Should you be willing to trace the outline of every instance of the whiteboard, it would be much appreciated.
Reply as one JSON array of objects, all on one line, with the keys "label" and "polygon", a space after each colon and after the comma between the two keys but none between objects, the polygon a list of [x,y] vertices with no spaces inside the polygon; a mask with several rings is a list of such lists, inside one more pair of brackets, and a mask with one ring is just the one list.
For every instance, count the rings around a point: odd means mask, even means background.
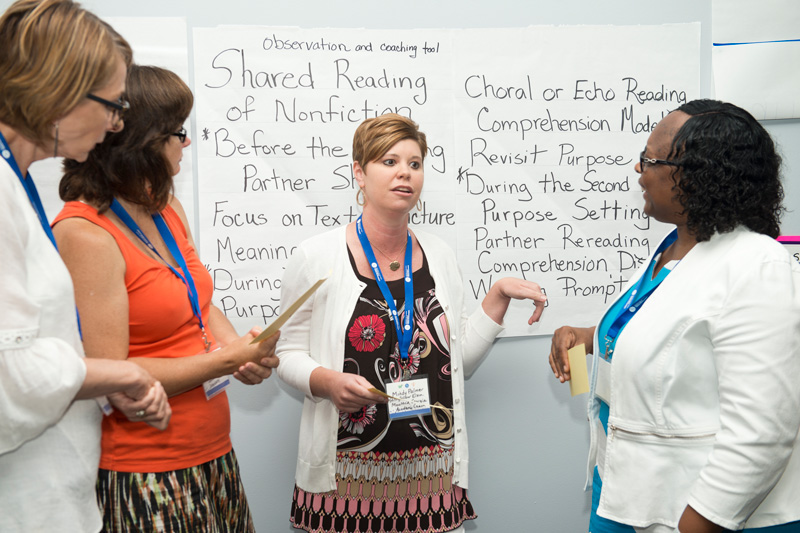
[{"label": "whiteboard", "polygon": [[[586,532],[591,496],[583,490],[588,439],[584,396],[571,398],[567,387],[557,383],[546,362],[549,336],[503,338],[495,344],[489,357],[466,383],[470,455],[470,496],[479,517],[465,526],[467,533],[530,532]],[[490,2],[470,0],[409,0],[393,6],[368,0],[322,1],[252,0],[226,0],[223,4],[206,0],[139,0],[134,4],[120,0],[84,0],[82,4],[104,17],[181,17],[186,18],[190,83],[194,91],[194,29],[246,24],[310,28],[348,28],[353,34],[364,28],[387,30],[489,28],[516,29],[533,25],[644,25],[701,22],[700,97],[711,95],[711,0],[678,0],[664,4],[625,0],[557,2],[538,0],[497,0]],[[263,533],[291,533],[288,517],[297,447],[297,433],[302,397],[275,378],[255,388],[234,383],[229,391],[232,419],[232,437],[257,530]],[[783,151],[787,205],[796,206],[800,201],[800,154],[793,148],[800,145],[800,120],[783,120],[764,123]],[[800,215],[794,207],[783,219],[784,234],[800,235]],[[35,176],[43,196],[58,182],[55,176],[48,187],[38,171]],[[56,195],[46,206],[50,218],[61,208]],[[198,172],[198,149],[194,146],[194,170]],[[194,143],[201,130],[196,125],[192,131]],[[0,0],[0,8],[4,9],[12,2]],[[571,320],[573,325],[590,325],[594,319],[581,324]],[[199,225],[196,219],[194,231],[197,236]],[[642,149],[634,145],[632,155]]]},{"label": "whiteboard", "polygon": [[539,282],[549,297],[541,322],[528,327],[531,302],[513,302],[506,317],[506,336],[549,334],[568,321],[591,322],[615,297],[667,230],[644,214],[634,166],[651,130],[670,110],[699,96],[700,24],[650,26],[542,26],[513,29],[416,30],[364,30],[237,26],[194,29],[194,63],[198,161],[199,247],[214,280],[217,305],[241,328],[269,323],[279,314],[280,280],[288,256],[299,241],[355,220],[359,214],[350,153],[353,133],[361,121],[390,111],[413,118],[428,137],[424,187],[418,209],[409,214],[410,226],[438,234],[455,249],[464,278],[467,306],[476,307],[494,281],[507,275]]}]

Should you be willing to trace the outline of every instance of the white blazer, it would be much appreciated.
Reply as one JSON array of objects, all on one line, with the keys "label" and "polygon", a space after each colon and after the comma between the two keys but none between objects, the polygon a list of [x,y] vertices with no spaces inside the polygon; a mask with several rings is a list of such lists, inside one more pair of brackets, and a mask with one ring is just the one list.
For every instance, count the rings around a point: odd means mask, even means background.
[{"label": "white blazer", "polygon": [[84,381],[86,372],[75,310],[74,289],[68,270],[44,232],[21,183],[4,159],[0,158],[0,530],[4,533],[46,531],[97,532],[102,524],[96,502],[95,485],[100,456],[101,412],[95,400],[74,400]]},{"label": "white blazer", "polygon": [[[800,519],[800,314],[800,268],[780,244],[768,237],[740,228],[695,245],[625,327],[617,340],[610,372],[610,409],[599,516],[640,527],[656,523],[675,527],[687,503],[715,523],[732,530],[773,525]],[[596,384],[598,359],[603,354],[596,337],[589,412],[592,423],[589,469],[594,467],[598,451]],[[646,270],[646,263],[631,282],[635,282]]]}]

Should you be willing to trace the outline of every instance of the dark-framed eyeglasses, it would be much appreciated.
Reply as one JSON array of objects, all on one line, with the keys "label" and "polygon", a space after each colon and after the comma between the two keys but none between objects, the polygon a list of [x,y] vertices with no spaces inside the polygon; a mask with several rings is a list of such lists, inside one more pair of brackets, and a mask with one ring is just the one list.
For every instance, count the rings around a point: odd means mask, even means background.
[{"label": "dark-framed eyeglasses", "polygon": [[113,114],[113,119],[114,123],[118,123],[119,119],[123,119],[125,114],[130,108],[130,103],[120,97],[117,101],[110,101],[90,93],[85,96],[86,97],[107,107]]},{"label": "dark-framed eyeglasses", "polygon": [[187,136],[187,132],[186,130],[183,126],[178,132],[170,133],[171,136],[177,136],[181,143],[185,143]]},{"label": "dark-framed eyeglasses", "polygon": [[682,165],[678,162],[662,159],[648,158],[644,156],[645,151],[642,151],[639,156],[640,168],[642,171],[646,168],[646,164],[651,165],[664,165],[680,167]]}]

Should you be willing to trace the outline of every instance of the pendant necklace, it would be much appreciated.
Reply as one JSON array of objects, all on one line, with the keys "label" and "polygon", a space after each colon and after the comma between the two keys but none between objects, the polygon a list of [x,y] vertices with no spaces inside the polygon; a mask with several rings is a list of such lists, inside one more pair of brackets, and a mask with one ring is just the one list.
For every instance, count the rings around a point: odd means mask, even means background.
[{"label": "pendant necklace", "polygon": [[390,262],[389,267],[391,271],[396,271],[400,268],[401,264],[400,263],[397,259],[393,259],[386,254],[379,248],[372,243],[373,248],[377,249],[385,258],[390,260]]}]

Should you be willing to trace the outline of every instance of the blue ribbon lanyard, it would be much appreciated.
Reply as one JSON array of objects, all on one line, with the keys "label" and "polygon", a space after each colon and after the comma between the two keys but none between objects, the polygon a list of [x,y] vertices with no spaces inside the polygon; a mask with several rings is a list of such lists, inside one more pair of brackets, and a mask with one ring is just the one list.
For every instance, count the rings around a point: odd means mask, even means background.
[{"label": "blue ribbon lanyard", "polygon": [[652,286],[647,291],[640,295],[643,285],[647,282],[646,278],[651,274],[653,267],[653,263],[658,256],[677,239],[677,231],[675,230],[662,242],[651,260],[651,264],[647,270],[639,279],[636,285],[633,289],[628,299],[619,312],[619,314],[609,327],[604,339],[605,341],[605,351],[604,356],[607,361],[613,353],[612,346],[616,344],[616,339],[620,332],[641,308],[641,307],[657,288],[666,276],[661,276],[660,280]]},{"label": "blue ribbon lanyard", "polygon": [[186,286],[189,299],[194,316],[198,319],[206,352],[210,351],[210,345],[202,318],[198,294],[191,274],[175,239],[160,213],[155,213],[151,215],[159,232],[169,251],[178,264],[183,274],[179,272],[164,259],[138,225],[120,203],[115,198],[110,205],[111,209],[134,234],[153,252],[163,261],[166,265]]},{"label": "blue ribbon lanyard", "polygon": [[[4,136],[0,133],[0,154],[8,163],[17,176],[23,186],[44,231],[58,253],[58,248],[37,189],[35,184],[29,172],[23,177],[18,164]],[[79,334],[82,341],[82,330],[80,322],[80,318],[76,306],[76,316]]]},{"label": "blue ribbon lanyard", "polygon": [[0,132],[0,154],[8,163],[17,176],[23,186],[32,205],[47,236],[57,250],[56,242],[50,226],[35,184],[29,172],[23,178],[20,168],[3,135]]},{"label": "blue ribbon lanyard", "polygon": [[404,378],[409,376],[407,369],[409,362],[409,350],[412,337],[412,324],[414,311],[412,261],[412,243],[410,232],[407,232],[407,241],[405,253],[404,266],[405,307],[403,315],[403,323],[402,328],[398,317],[397,306],[378,265],[373,251],[362,225],[362,218],[360,214],[356,222],[356,230],[364,252],[374,274],[377,283],[385,299],[390,312],[390,318],[394,325],[397,335],[402,365],[406,368],[404,372]]}]

